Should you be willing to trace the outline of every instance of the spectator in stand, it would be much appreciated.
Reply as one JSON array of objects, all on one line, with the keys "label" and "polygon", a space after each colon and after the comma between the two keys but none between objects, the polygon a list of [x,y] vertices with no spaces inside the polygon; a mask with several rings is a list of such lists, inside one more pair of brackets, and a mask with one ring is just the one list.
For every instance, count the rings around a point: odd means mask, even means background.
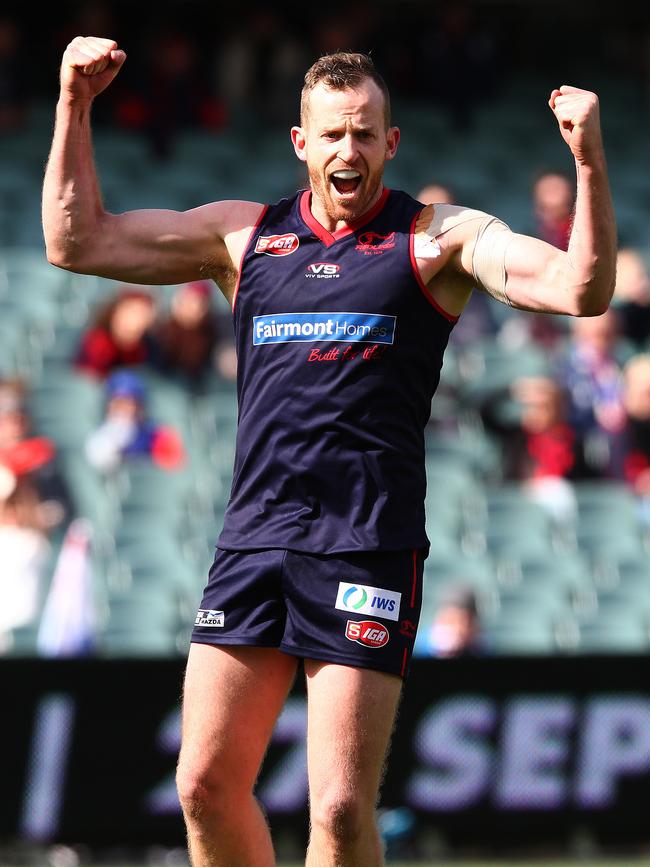
[{"label": "spectator in stand", "polygon": [[[575,182],[562,171],[542,170],[535,176],[532,186],[532,223],[526,230],[528,234],[541,239],[563,250],[567,249],[572,222],[575,199]],[[554,317],[539,313],[528,313],[524,315],[519,311],[514,310],[509,312],[499,332],[499,342],[512,351],[531,343],[538,345],[553,354],[559,349],[566,335],[566,321],[559,317]]]},{"label": "spectator in stand", "polygon": [[486,650],[475,591],[471,587],[461,583],[454,583],[445,588],[429,631],[428,640],[428,647],[430,655],[443,658],[477,656],[484,654]]},{"label": "spectator in stand", "polygon": [[558,377],[566,388],[569,396],[569,422],[583,439],[588,461],[599,474],[609,475],[615,446],[624,424],[624,411],[622,399],[623,385],[621,361],[617,355],[619,335],[618,314],[611,306],[605,313],[599,316],[571,320],[572,333],[558,366]]},{"label": "spectator in stand", "polygon": [[543,170],[536,175],[532,188],[532,200],[534,224],[530,233],[560,249],[567,251],[572,222],[575,200],[575,182],[570,176],[561,171]]},{"label": "spectator in stand", "polygon": [[509,389],[488,395],[481,409],[481,414],[487,429],[499,439],[503,452],[503,476],[509,480],[522,482],[526,494],[545,508],[553,519],[559,521],[575,518],[576,504],[572,481],[593,475],[586,462],[580,434],[571,425],[567,417],[566,395],[560,385],[550,376],[515,378]]},{"label": "spectator in stand", "polygon": [[419,191],[415,197],[419,201],[426,205],[439,203],[448,204],[455,204],[457,200],[452,188],[444,184],[431,181],[423,186]]},{"label": "spectator in stand", "polygon": [[50,517],[32,481],[26,477],[17,477],[6,465],[0,465],[0,654],[11,648],[13,630],[35,622],[41,608],[43,585],[51,552],[51,546],[47,537]]},{"label": "spectator in stand", "polygon": [[216,371],[233,380],[236,375],[236,358],[233,345],[225,346],[221,339],[219,321],[211,302],[212,287],[210,281],[195,281],[178,286],[172,297],[169,312],[160,318],[151,331],[156,345],[156,363],[162,374],[176,376],[193,391],[199,391],[204,387],[209,376]]},{"label": "spectator in stand", "polygon": [[638,352],[649,347],[648,342],[650,335],[650,276],[647,263],[639,251],[632,248],[620,248],[617,257],[616,288],[613,302],[618,314],[621,333]]},{"label": "spectator in stand", "polygon": [[63,474],[59,471],[55,443],[47,437],[32,434],[30,417],[26,405],[26,386],[18,380],[6,380],[0,383],[0,465],[16,479],[17,484],[24,482],[32,486],[38,497],[41,516],[38,523],[42,528],[53,529],[71,516],[71,501]]},{"label": "spectator in stand", "polygon": [[154,345],[150,336],[150,329],[156,317],[156,302],[152,294],[144,288],[125,285],[97,311],[94,320],[83,336],[74,363],[76,368],[101,380],[117,368],[134,366],[152,362],[154,355]]},{"label": "spectator in stand", "polygon": [[215,96],[207,85],[209,78],[198,66],[197,61],[201,54],[191,36],[172,26],[165,26],[152,33],[146,66],[135,85],[129,89],[123,84],[116,103],[117,122],[125,127],[142,131],[148,138],[153,156],[159,160],[167,160],[173,155],[174,141],[179,131],[190,129],[213,131],[220,129],[226,121],[225,107]]},{"label": "spectator in stand", "polygon": [[295,107],[292,96],[301,81],[306,59],[306,48],[304,34],[298,36],[291,28],[297,23],[293,15],[284,15],[269,3],[248,5],[238,19],[236,10],[230,10],[227,20],[219,16],[219,27],[223,35],[221,44],[215,59],[215,73],[216,89],[225,101],[229,118],[256,123],[261,117],[268,123],[275,125],[284,121],[292,122]]},{"label": "spectator in stand", "polygon": [[185,450],[180,436],[173,428],[156,423],[148,417],[145,386],[141,378],[135,371],[121,370],[112,374],[106,382],[106,402],[104,419],[99,427],[91,434],[86,443],[86,455],[90,463],[102,473],[112,472],[129,460],[146,458],[165,470],[176,470],[182,467],[186,458]]},{"label": "spectator in stand", "polygon": [[621,447],[619,451],[618,475],[626,480],[633,488],[639,499],[642,521],[650,529],[650,354],[644,353],[633,357],[625,364],[623,401],[625,412],[625,424],[621,438]]},{"label": "spectator in stand", "polygon": [[[450,337],[450,346],[462,351],[465,348],[475,346],[477,342],[487,335],[494,336],[498,330],[498,325],[495,316],[495,307],[484,292],[476,291],[472,295]],[[451,186],[431,180],[419,190],[415,197],[420,202],[426,205],[433,204],[454,204],[458,201],[455,191]]]},{"label": "spectator in stand", "polygon": [[420,67],[419,76],[425,98],[441,103],[455,132],[463,134],[469,133],[473,127],[475,109],[481,102],[495,94],[500,56],[494,31],[480,21],[473,6],[463,0],[446,1],[431,7],[434,11],[433,25],[428,28],[425,24],[420,28],[419,41],[415,46]]},{"label": "spectator in stand", "polygon": [[21,34],[18,22],[4,12],[0,17],[0,133],[8,133],[24,126],[29,105],[29,67],[26,68],[21,50]]}]

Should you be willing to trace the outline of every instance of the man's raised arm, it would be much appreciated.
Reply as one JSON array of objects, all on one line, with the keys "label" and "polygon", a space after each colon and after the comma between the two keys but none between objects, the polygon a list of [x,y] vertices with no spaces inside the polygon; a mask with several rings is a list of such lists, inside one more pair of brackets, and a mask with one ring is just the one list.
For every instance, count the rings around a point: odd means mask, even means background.
[{"label": "man's raised arm", "polygon": [[161,210],[139,210],[117,215],[105,212],[93,156],[90,118],[92,102],[112,81],[127,57],[114,40],[95,37],[77,37],[66,47],[61,66],[61,82],[54,135],[43,186],[42,220],[48,260],[61,268],[135,283],[172,284],[215,275],[237,263],[250,231],[261,211],[261,205],[247,202],[215,202],[184,212]]},{"label": "man's raised arm", "polygon": [[574,217],[567,252],[562,251],[538,239],[508,232],[502,224],[491,227],[485,237],[463,248],[463,264],[468,271],[475,274],[483,259],[489,259],[490,265],[499,264],[498,270],[491,266],[489,274],[503,274],[503,286],[498,286],[493,294],[517,308],[578,316],[598,315],[606,310],[614,293],[617,243],[616,224],[610,191],[600,125],[598,99],[595,93],[564,85],[551,93],[549,104],[557,119],[561,135],[571,151],[575,161],[577,176],[577,191]]}]

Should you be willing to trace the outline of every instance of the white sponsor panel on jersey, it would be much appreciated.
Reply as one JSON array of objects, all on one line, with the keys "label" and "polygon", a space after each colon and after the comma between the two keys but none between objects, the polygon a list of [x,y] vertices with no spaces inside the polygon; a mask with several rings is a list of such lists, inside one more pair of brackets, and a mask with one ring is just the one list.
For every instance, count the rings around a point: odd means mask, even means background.
[{"label": "white sponsor panel on jersey", "polygon": [[335,606],[337,609],[358,614],[367,614],[386,619],[397,621],[399,616],[401,593],[371,586],[344,582],[340,582]]},{"label": "white sponsor panel on jersey", "polygon": [[322,341],[367,342],[382,344],[393,344],[395,335],[396,316],[372,313],[336,312],[325,313],[281,313],[253,316],[253,345],[277,343]]}]

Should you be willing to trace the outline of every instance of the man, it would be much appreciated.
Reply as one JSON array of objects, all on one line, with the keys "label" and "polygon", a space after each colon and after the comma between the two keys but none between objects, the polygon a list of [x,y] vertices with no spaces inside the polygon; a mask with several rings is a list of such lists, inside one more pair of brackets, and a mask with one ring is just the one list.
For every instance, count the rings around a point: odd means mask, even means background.
[{"label": "man", "polygon": [[295,153],[307,165],[311,188],[268,208],[249,202],[216,202],[182,213],[150,210],[114,215],[103,210],[91,149],[90,108],[93,98],[110,84],[126,57],[111,39],[77,37],[64,52],[55,133],[44,182],[43,221],[49,261],[66,269],[134,282],[170,284],[213,277],[233,304],[238,347],[239,432],[231,500],[193,637],[185,683],[182,746],[177,779],[194,865],[273,865],[272,840],[252,790],[272,730],[302,657],[308,686],[308,758],[311,832],[306,864],[374,867],[383,861],[373,814],[403,678],[407,672],[420,607],[422,564],[428,546],[424,528],[424,429],[449,333],[476,285],[513,307],[574,315],[594,315],[608,308],[614,285],[615,230],[599,124],[597,96],[569,86],[554,90],[549,102],[578,165],[578,202],[568,254],[535,239],[516,235],[491,216],[454,206],[425,207],[403,193],[386,191],[381,181],[385,162],[396,155],[400,132],[391,125],[388,92],[367,56],[342,54],[323,57],[306,74],[299,125],[290,131]]}]

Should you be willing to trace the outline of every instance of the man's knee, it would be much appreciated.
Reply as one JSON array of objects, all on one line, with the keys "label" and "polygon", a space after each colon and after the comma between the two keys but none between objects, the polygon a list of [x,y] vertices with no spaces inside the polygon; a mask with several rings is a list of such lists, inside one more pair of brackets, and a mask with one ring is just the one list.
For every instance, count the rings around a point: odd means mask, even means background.
[{"label": "man's knee", "polygon": [[328,793],[311,804],[311,821],[312,827],[324,833],[343,847],[352,844],[362,836],[374,822],[374,804],[366,802],[358,793],[347,791],[343,793],[337,792]]},{"label": "man's knee", "polygon": [[181,806],[186,817],[198,821],[205,816],[213,818],[221,813],[226,814],[233,804],[242,794],[238,789],[235,780],[227,780],[224,775],[207,768],[198,767],[184,761],[181,755],[176,774],[176,785]]}]

